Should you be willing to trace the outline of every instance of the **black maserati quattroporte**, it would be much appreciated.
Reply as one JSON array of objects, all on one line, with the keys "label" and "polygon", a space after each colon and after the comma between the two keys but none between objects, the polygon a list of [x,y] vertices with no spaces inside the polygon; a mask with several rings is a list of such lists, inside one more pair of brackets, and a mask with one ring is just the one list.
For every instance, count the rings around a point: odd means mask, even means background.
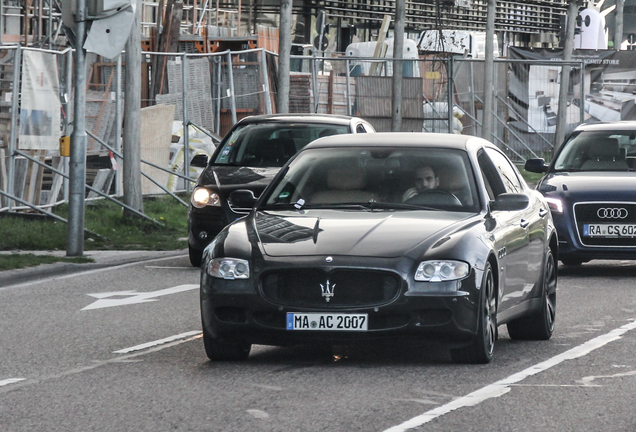
[{"label": "black maserati quattroporte", "polygon": [[225,227],[203,252],[200,295],[205,351],[211,360],[240,360],[248,357],[251,345],[340,344],[380,341],[443,341],[457,362],[488,363],[492,358],[499,325],[507,324],[511,339],[549,340],[555,325],[557,239],[548,205],[540,193],[528,187],[513,164],[494,144],[476,137],[448,134],[406,133],[359,134],[339,135],[318,139],[298,152],[281,170],[257,201],[250,190],[235,190],[229,198],[239,206],[253,208],[248,216]]}]

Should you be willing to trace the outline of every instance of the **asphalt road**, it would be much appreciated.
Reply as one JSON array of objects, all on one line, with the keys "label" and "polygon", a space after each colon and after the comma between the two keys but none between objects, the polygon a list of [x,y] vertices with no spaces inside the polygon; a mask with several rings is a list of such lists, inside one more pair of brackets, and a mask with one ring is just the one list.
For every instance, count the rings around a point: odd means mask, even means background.
[{"label": "asphalt road", "polygon": [[335,347],[331,349],[254,347],[247,362],[209,363],[202,347],[198,301],[198,269],[191,268],[185,255],[63,275],[0,287],[0,431],[387,431],[636,431],[636,359],[636,262],[592,262],[577,268],[560,267],[557,328],[551,342],[512,342],[502,326],[494,360],[490,365],[454,365],[444,349],[428,346]]}]

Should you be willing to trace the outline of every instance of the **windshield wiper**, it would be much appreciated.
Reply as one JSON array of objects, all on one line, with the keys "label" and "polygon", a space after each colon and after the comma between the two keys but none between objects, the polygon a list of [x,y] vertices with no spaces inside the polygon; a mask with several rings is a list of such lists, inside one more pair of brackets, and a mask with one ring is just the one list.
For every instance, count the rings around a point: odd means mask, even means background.
[{"label": "windshield wiper", "polygon": [[398,203],[368,202],[370,203],[347,203],[333,204],[327,203],[315,205],[306,205],[305,208],[341,209],[362,210],[368,211],[381,210],[438,210],[440,209],[418,205]]}]

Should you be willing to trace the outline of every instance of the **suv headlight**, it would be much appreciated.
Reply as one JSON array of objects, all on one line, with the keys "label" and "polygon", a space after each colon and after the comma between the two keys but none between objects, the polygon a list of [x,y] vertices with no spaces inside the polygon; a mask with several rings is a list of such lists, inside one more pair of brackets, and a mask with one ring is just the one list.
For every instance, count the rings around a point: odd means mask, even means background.
[{"label": "suv headlight", "polygon": [[429,282],[442,282],[462,279],[468,276],[471,267],[466,263],[459,261],[445,260],[443,261],[424,261],[419,264],[415,274],[415,280]]},{"label": "suv headlight", "polygon": [[194,207],[198,208],[202,208],[206,206],[221,206],[220,198],[218,194],[204,187],[196,187],[191,196],[191,202]]},{"label": "suv headlight", "polygon": [[228,258],[215,258],[210,260],[206,269],[208,274],[213,277],[225,279],[248,279],[250,276],[249,264],[247,260]]},{"label": "suv headlight", "polygon": [[562,214],[563,212],[563,204],[561,200],[553,198],[550,198],[546,197],[545,199],[547,203],[549,208],[553,213],[557,213]]}]

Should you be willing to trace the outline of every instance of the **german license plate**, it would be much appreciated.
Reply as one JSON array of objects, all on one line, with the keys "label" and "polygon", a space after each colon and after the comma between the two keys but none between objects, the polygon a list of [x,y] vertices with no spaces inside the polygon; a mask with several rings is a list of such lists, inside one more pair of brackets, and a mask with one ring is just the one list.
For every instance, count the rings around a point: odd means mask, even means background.
[{"label": "german license plate", "polygon": [[325,313],[295,313],[291,312],[287,314],[287,330],[311,330],[334,331],[367,331],[368,327],[368,314]]},{"label": "german license plate", "polygon": [[583,235],[587,237],[605,237],[609,238],[626,237],[636,237],[636,224],[583,224]]}]

